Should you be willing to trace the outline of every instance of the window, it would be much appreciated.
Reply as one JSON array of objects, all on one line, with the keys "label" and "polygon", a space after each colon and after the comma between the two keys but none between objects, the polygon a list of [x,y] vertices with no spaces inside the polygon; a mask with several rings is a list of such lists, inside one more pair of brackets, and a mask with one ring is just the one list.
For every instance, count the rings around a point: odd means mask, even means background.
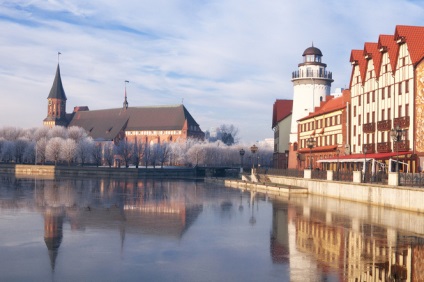
[{"label": "window", "polygon": [[367,99],[367,104],[369,104],[370,100],[370,93],[368,92],[366,93]]},{"label": "window", "polygon": [[372,102],[375,102],[375,91],[372,91]]},{"label": "window", "polygon": [[409,93],[409,80],[406,80],[405,85],[405,93]]},{"label": "window", "polygon": [[385,88],[382,88],[381,91],[382,91],[382,95],[380,96],[382,96],[382,100],[386,99],[385,98]]},{"label": "window", "polygon": [[405,116],[409,116],[409,104],[406,104],[405,107]]},{"label": "window", "polygon": [[391,86],[388,86],[387,97],[390,98],[391,98]]},{"label": "window", "polygon": [[367,113],[366,118],[367,123],[371,122],[370,121],[370,113]]},{"label": "window", "polygon": [[359,147],[360,145],[361,147],[361,134],[358,134],[358,143],[357,141]]},{"label": "window", "polygon": [[401,117],[402,115],[402,105],[399,105],[398,108],[398,117]]},{"label": "window", "polygon": [[398,94],[401,95],[402,93],[402,83],[401,81],[398,85]]},{"label": "window", "polygon": [[358,115],[358,125],[361,125],[361,115]]},{"label": "window", "polygon": [[356,124],[353,128],[353,135],[356,136]]},{"label": "window", "polygon": [[373,111],[372,114],[372,123],[376,122],[375,121],[375,111]]},{"label": "window", "polygon": [[381,132],[381,142],[384,142],[385,138],[385,132]]},{"label": "window", "polygon": [[390,120],[391,118],[391,110],[389,107],[387,110],[387,119]]},{"label": "window", "polygon": [[356,117],[356,106],[354,106],[353,111],[353,116]]},{"label": "window", "polygon": [[357,97],[359,98],[358,105],[361,106],[361,100],[362,96]]}]

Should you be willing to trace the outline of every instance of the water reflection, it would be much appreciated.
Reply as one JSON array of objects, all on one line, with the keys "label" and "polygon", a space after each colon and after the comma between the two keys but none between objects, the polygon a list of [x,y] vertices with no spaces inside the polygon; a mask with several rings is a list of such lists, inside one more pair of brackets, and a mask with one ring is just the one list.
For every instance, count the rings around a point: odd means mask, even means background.
[{"label": "water reflection", "polygon": [[[82,231],[89,227],[109,229],[115,227],[120,230],[121,244],[121,250],[125,242],[126,233],[143,233],[180,239],[202,211],[203,206],[200,200],[196,186],[187,187],[178,182],[165,182],[153,180],[93,179],[77,179],[31,180],[19,179],[9,176],[2,176],[0,183],[0,209],[7,209],[13,208],[22,209],[30,207],[41,213],[44,219],[44,239],[48,252],[52,271],[54,271],[59,249],[63,239],[63,226],[67,221],[73,231]],[[33,191],[34,202],[29,194]]]},{"label": "water reflection", "polygon": [[273,223],[271,241],[271,255],[274,263],[288,263],[290,267],[290,276],[292,281],[301,281],[307,272],[309,277],[319,277],[318,281],[424,281],[424,237],[423,232],[424,216],[420,214],[415,214],[376,207],[372,207],[354,203],[341,202],[337,200],[318,197],[301,197],[275,201],[273,205]]}]

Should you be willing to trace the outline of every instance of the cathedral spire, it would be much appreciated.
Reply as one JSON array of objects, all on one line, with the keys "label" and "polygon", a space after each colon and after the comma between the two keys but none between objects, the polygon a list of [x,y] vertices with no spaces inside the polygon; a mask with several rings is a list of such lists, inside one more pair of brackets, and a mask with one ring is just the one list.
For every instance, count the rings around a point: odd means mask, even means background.
[{"label": "cathedral spire", "polygon": [[126,86],[128,82],[129,84],[129,81],[127,80],[125,80],[125,90],[124,99],[123,108],[126,109],[128,108],[128,104],[127,97]]}]

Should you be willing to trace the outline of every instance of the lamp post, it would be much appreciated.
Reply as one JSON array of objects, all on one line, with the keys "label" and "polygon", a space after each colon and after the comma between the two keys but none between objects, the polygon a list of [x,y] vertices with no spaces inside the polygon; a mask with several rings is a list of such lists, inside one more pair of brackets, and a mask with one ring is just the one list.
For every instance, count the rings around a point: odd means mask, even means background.
[{"label": "lamp post", "polygon": [[312,171],[312,148],[313,148],[315,144],[315,139],[314,141],[313,137],[309,137],[306,141],[307,141],[307,146],[310,150],[310,167],[309,167]]},{"label": "lamp post", "polygon": [[363,181],[365,184],[366,180],[366,176],[367,170],[366,168],[367,164],[366,157],[367,149],[365,146],[363,150],[364,154],[364,181]]},{"label": "lamp post", "polygon": [[336,152],[337,152],[337,168],[336,166],[337,174],[337,180],[339,180],[339,159],[340,151],[338,148]]},{"label": "lamp post", "polygon": [[396,143],[397,160],[396,167],[396,172],[399,173],[399,142],[401,142],[402,138],[405,134],[405,130],[402,130],[399,126],[399,124],[396,128],[392,128],[390,132],[390,134],[394,143]]},{"label": "lamp post", "polygon": [[254,154],[258,151],[258,147],[255,145],[254,145],[250,147],[251,153],[253,154],[252,161],[252,168],[253,170],[255,166],[254,165]]},{"label": "lamp post", "polygon": [[245,152],[243,148],[239,151],[241,159],[241,164],[240,173],[244,172],[243,171],[243,159]]},{"label": "lamp post", "polygon": [[288,154],[289,153],[285,152],[285,167],[283,168],[288,169]]}]

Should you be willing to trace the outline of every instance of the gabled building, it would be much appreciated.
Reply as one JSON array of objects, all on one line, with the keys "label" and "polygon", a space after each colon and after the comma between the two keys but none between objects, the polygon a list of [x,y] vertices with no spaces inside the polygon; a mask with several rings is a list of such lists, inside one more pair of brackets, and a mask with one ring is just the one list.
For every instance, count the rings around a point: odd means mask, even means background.
[{"label": "gabled building", "polygon": [[272,128],[274,132],[274,144],[273,163],[273,167],[276,168],[284,169],[288,168],[288,155],[289,149],[290,131],[292,120],[292,114],[293,100],[285,100],[277,99],[274,104],[273,107]]},{"label": "gabled building", "polygon": [[[395,28],[394,35],[380,35],[377,42],[366,42],[362,50],[352,50],[350,60],[352,67],[350,85],[352,100],[352,128],[349,138],[349,144],[353,154],[362,154],[367,153],[371,154],[385,165],[392,167],[391,159],[399,157],[404,171],[416,172],[424,163],[424,43],[424,27],[416,26],[404,26],[400,25]],[[402,130],[403,136],[398,140],[393,139],[390,132],[395,129]]]},{"label": "gabled building", "polygon": [[125,89],[125,99],[121,108],[117,108],[97,110],[91,110],[86,106],[75,107],[73,112],[69,114],[66,113],[66,97],[61,78],[59,64],[58,64],[54,82],[48,97],[48,105],[47,116],[44,120],[44,125],[49,127],[58,126],[76,126],[84,128],[91,137],[96,141],[113,141],[117,143],[125,137],[129,142],[135,140],[145,143],[158,143],[184,141],[190,138],[200,139],[204,140],[204,134],[199,125],[185,107],[184,105],[150,106],[151,107],[129,107]]}]

